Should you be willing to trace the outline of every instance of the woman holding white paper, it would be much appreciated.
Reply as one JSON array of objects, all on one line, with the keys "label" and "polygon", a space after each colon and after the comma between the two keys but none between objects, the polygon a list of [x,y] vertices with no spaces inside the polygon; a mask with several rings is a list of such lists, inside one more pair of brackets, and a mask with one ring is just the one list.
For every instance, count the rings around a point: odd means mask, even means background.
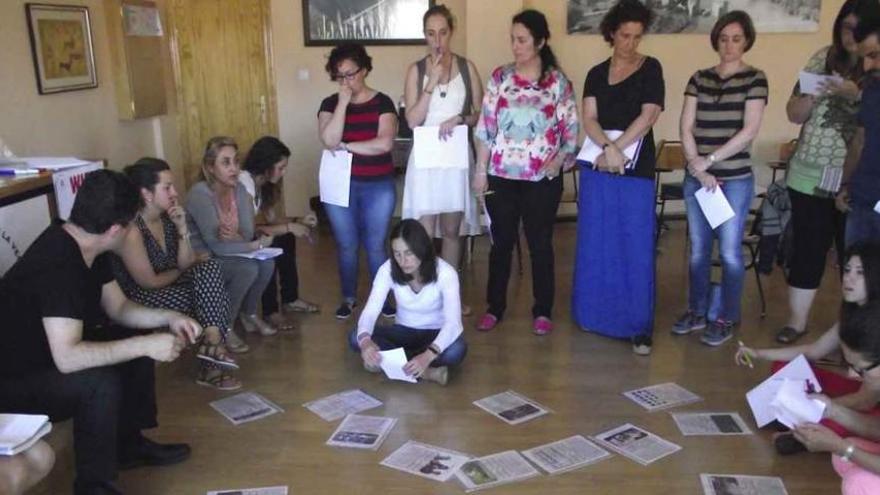
[{"label": "woman holding white paper", "polygon": [[[462,335],[461,306],[457,270],[436,255],[432,240],[419,222],[412,219],[404,219],[391,232],[392,259],[385,262],[377,272],[369,298],[360,316],[357,327],[350,332],[349,339],[351,348],[361,354],[366,370],[378,372],[382,358],[379,351],[403,348],[409,360],[403,368],[405,373],[415,378],[419,377],[445,385],[448,377],[448,367],[459,365],[466,355],[467,346]],[[397,316],[394,326],[375,326],[385,298],[393,290],[397,304]]]},{"label": "woman holding white paper", "polygon": [[[265,289],[275,269],[273,259],[261,260],[238,256],[270,246],[273,240],[272,236],[256,234],[254,222],[255,218],[252,198],[238,179],[240,172],[237,144],[232,138],[221,136],[212,138],[208,141],[202,161],[202,181],[195,184],[188,193],[186,206],[189,216],[194,250],[212,253],[220,263],[230,302],[230,321],[234,322],[238,317],[246,332],[258,332],[266,337],[277,333],[277,329],[257,314],[258,299]],[[229,332],[228,338],[233,335],[234,330]]]},{"label": "woman holding white paper", "polygon": [[[652,127],[663,110],[665,91],[661,64],[657,59],[638,53],[638,46],[654,17],[653,12],[637,0],[622,0],[609,10],[600,24],[601,33],[613,49],[612,56],[589,71],[584,86],[582,112],[587,140],[602,150],[592,162],[578,160],[581,167],[579,197],[578,234],[572,296],[572,311],[575,322],[583,329],[612,337],[630,339],[636,354],[645,355],[651,352],[654,308],[655,213],[654,188],[655,149]],[[639,149],[630,158],[625,154],[630,147]]]},{"label": "woman holding white paper", "polygon": [[[745,271],[742,253],[742,243],[749,207],[754,195],[754,178],[750,153],[751,144],[759,130],[768,94],[768,84],[764,72],[745,63],[742,56],[755,44],[756,34],[751,18],[744,11],[733,11],[719,17],[710,35],[711,46],[718,53],[719,63],[712,67],[695,72],[687,84],[680,121],[681,140],[688,166],[684,182],[684,191],[690,243],[688,301],[687,310],[672,326],[673,335],[685,335],[705,328],[700,342],[710,346],[719,346],[731,338],[735,327],[741,320],[741,300]],[[702,210],[695,195],[701,187],[710,191],[721,190],[736,215],[713,230]],[[719,240],[719,250],[722,270],[720,315],[716,321],[707,322],[713,245],[716,235]]]},{"label": "woman holding white paper", "polygon": [[[786,183],[791,204],[791,224],[792,240],[787,272],[789,317],[787,322],[776,334],[777,341],[785,344],[792,343],[805,334],[810,310],[825,269],[827,253],[834,241],[839,266],[843,266],[845,214],[836,209],[834,195],[838,190],[848,143],[856,133],[860,93],[859,84],[863,76],[862,65],[858,55],[858,45],[853,35],[859,20],[857,15],[860,5],[875,0],[847,0],[841,8],[833,25],[832,43],[813,54],[803,69],[804,72],[826,76],[837,75],[844,79],[839,83],[831,83],[818,94],[805,94],[799,84],[795,86],[787,104],[788,119],[793,123],[802,125],[796,150],[788,162]],[[835,174],[838,180],[830,180]]]},{"label": "woman holding white paper", "polygon": [[[479,74],[473,63],[451,51],[450,43],[454,30],[454,17],[445,5],[439,4],[428,9],[423,17],[423,27],[430,54],[409,66],[407,73],[405,88],[406,118],[410,127],[414,129],[419,126],[437,127],[440,140],[448,138],[457,126],[473,127],[478,120],[483,91]],[[441,257],[454,267],[458,267],[461,254],[460,236],[480,234],[479,216],[470,185],[473,157],[468,148],[469,160],[457,167],[433,167],[429,164],[415,163],[416,150],[411,153],[408,161],[402,205],[402,218],[414,218],[420,221],[432,237],[442,237]]]}]

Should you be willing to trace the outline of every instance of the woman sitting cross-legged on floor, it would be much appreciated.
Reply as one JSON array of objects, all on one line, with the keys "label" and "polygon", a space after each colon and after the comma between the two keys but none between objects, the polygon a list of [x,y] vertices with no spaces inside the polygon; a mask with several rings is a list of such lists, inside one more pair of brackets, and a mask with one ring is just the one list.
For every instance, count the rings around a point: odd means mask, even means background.
[{"label": "woman sitting cross-legged on floor", "polygon": [[[842,281],[843,301],[840,313],[840,320],[813,343],[774,349],[755,349],[740,346],[735,358],[738,364],[747,364],[749,359],[773,361],[772,372],[779,370],[789,361],[802,354],[810,361],[819,360],[839,350],[845,353],[862,353],[860,349],[854,347],[844,337],[842,329],[855,312],[868,304],[880,301],[880,245],[866,244],[856,244],[846,252]],[[862,372],[852,373],[847,376],[823,369],[814,367],[814,371],[824,393],[832,398],[835,404],[880,417],[880,364],[866,368],[858,368]],[[788,432],[777,436],[774,443],[778,452],[782,455],[805,451],[805,447]],[[851,435],[849,428],[832,419],[823,420],[823,424],[845,438]]]},{"label": "woman sitting cross-legged on floor", "polygon": [[[448,377],[448,367],[461,364],[467,352],[467,346],[462,335],[461,304],[457,271],[452,266],[437,257],[431,240],[423,226],[417,220],[407,219],[396,225],[390,234],[392,257],[378,269],[367,303],[362,312],[357,327],[349,334],[351,348],[362,355],[365,369],[372,372],[378,371],[381,360],[380,350],[389,350],[402,347],[409,360],[403,369],[409,376],[418,377],[445,385]],[[398,307],[394,326],[375,326],[376,322],[388,293],[393,290]]]},{"label": "woman sitting cross-legged on floor", "polygon": [[179,205],[173,176],[167,163],[157,158],[143,158],[125,169],[125,173],[139,189],[144,204],[133,222],[135,227],[129,230],[118,256],[112,256],[112,267],[119,285],[128,298],[145,306],[179,311],[196,319],[205,329],[204,337],[197,352],[201,365],[197,383],[223,390],[241,389],[241,382],[228,372],[239,367],[226,350],[226,335],[229,330],[229,302],[218,263],[211,259],[202,259],[196,255],[190,243],[184,208]]}]

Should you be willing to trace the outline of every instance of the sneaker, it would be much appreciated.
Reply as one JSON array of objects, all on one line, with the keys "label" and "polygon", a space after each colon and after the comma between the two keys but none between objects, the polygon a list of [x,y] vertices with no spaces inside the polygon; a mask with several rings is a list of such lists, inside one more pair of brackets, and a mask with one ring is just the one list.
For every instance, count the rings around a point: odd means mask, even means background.
[{"label": "sneaker", "polygon": [[396,315],[396,307],[389,302],[385,302],[382,308],[381,312],[381,316],[388,318],[394,318]]},{"label": "sneaker", "polygon": [[248,345],[242,340],[234,330],[229,329],[225,336],[225,344],[227,349],[231,352],[239,354],[248,352],[250,349]]},{"label": "sneaker", "polygon": [[705,316],[697,315],[693,310],[688,310],[675,322],[672,328],[671,333],[675,335],[686,335],[694,331],[705,329],[707,325]]},{"label": "sneaker", "polygon": [[637,355],[644,356],[649,356],[652,350],[652,336],[641,334],[643,335],[638,335],[632,338],[632,348],[633,352]]},{"label": "sneaker", "polygon": [[547,335],[551,333],[553,328],[553,323],[548,317],[540,316],[535,318],[533,322],[533,333],[539,336],[543,336]]},{"label": "sneaker", "polygon": [[420,377],[424,380],[429,381],[437,383],[442,386],[446,385],[448,381],[448,367],[444,366],[438,367],[430,367],[425,370]]},{"label": "sneaker", "polygon": [[498,318],[494,315],[490,313],[485,313],[479,320],[476,329],[480,331],[486,332],[492,330],[496,326],[498,322]]},{"label": "sneaker", "polygon": [[700,339],[703,344],[715,347],[720,345],[732,338],[733,324],[734,323],[721,320],[716,321],[711,323],[703,334]]},{"label": "sneaker", "polygon": [[335,318],[342,320],[348,319],[353,314],[353,310],[356,305],[355,301],[343,301],[338,308],[335,313]]}]

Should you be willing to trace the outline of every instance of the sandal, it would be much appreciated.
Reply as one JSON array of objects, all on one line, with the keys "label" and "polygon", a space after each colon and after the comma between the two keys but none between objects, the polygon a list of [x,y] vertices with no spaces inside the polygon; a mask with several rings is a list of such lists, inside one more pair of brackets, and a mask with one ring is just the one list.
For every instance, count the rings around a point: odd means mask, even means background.
[{"label": "sandal", "polygon": [[223,391],[233,391],[242,388],[242,383],[235,376],[220,368],[203,367],[196,381],[197,384]]},{"label": "sandal", "polygon": [[792,344],[798,340],[807,333],[807,330],[800,332],[794,328],[789,326],[783,326],[777,333],[775,338],[777,342],[784,344]]},{"label": "sandal", "polygon": [[286,303],[283,306],[284,309],[291,312],[304,313],[316,313],[320,312],[320,307],[317,305],[308,301],[302,299],[298,299],[292,302]]},{"label": "sandal", "polygon": [[221,343],[213,344],[205,340],[200,345],[197,350],[196,357],[203,360],[225,368],[238,369],[239,366],[233,357],[226,353],[225,347]]},{"label": "sandal", "polygon": [[282,313],[278,312],[279,313],[274,313],[268,317],[268,323],[275,327],[279,331],[292,331],[296,329],[296,325],[294,323],[287,320]]},{"label": "sandal", "polygon": [[268,336],[275,335],[278,331],[277,329],[268,323],[261,319],[258,315],[254,314],[253,315],[241,314],[240,319],[242,325],[247,333],[253,333],[258,332],[264,336]]},{"label": "sandal", "polygon": [[225,336],[225,345],[227,350],[233,353],[239,354],[248,352],[250,348],[238,335],[233,329],[229,329]]}]

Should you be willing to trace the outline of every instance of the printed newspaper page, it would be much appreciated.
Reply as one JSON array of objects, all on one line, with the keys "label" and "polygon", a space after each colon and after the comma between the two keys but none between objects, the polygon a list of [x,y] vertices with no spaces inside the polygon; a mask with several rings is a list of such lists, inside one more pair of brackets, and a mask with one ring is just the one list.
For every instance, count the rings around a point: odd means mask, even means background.
[{"label": "printed newspaper page", "polygon": [[303,406],[319,416],[326,421],[334,421],[344,417],[349,414],[353,414],[377,407],[381,406],[382,402],[358,389],[352,389],[304,404]]},{"label": "printed newspaper page", "polygon": [[706,413],[701,412],[697,413],[673,413],[672,416],[683,435],[688,436],[711,435],[719,435],[723,436],[732,435],[748,435],[752,434],[751,430],[747,427],[744,421],[738,413],[732,412],[728,412]]},{"label": "printed newspaper page", "polygon": [[235,425],[238,425],[263,418],[284,411],[279,406],[257,393],[253,392],[246,392],[215,401],[210,403],[210,406],[216,410]]},{"label": "printed newspaper page", "polygon": [[601,444],[645,466],[682,449],[679,445],[670,442],[631,424],[625,424],[616,428],[600,434],[595,437]]},{"label": "printed newspaper page", "polygon": [[213,491],[207,492],[207,495],[288,495],[288,486],[275,486],[273,487],[254,488],[242,489],[236,489]]},{"label": "printed newspaper page", "polygon": [[580,435],[576,435],[559,441],[522,451],[523,455],[547,473],[553,475],[580,468],[607,458],[611,456],[611,454]]},{"label": "printed newspaper page", "polygon": [[382,461],[381,465],[444,483],[458,470],[460,466],[473,457],[466,454],[410,440]]},{"label": "printed newspaper page", "polygon": [[623,393],[627,397],[651,412],[674,407],[702,400],[700,397],[674,383],[663,383],[626,392]]},{"label": "printed newspaper page", "polygon": [[507,391],[475,401],[473,404],[501,419],[509,424],[514,425],[522,423],[546,414],[550,411],[543,406],[512,391]]},{"label": "printed newspaper page", "polygon": [[468,492],[484,489],[531,478],[541,474],[530,463],[517,452],[511,450],[471,460],[462,465],[456,474],[456,476]]},{"label": "printed newspaper page", "polygon": [[328,445],[342,447],[362,449],[377,450],[398,420],[394,418],[371,416],[363,416],[351,414],[342,421],[337,429],[326,443]]},{"label": "printed newspaper page", "polygon": [[702,486],[704,491],[704,495],[788,495],[781,478],[773,477],[721,474],[700,474]]}]

